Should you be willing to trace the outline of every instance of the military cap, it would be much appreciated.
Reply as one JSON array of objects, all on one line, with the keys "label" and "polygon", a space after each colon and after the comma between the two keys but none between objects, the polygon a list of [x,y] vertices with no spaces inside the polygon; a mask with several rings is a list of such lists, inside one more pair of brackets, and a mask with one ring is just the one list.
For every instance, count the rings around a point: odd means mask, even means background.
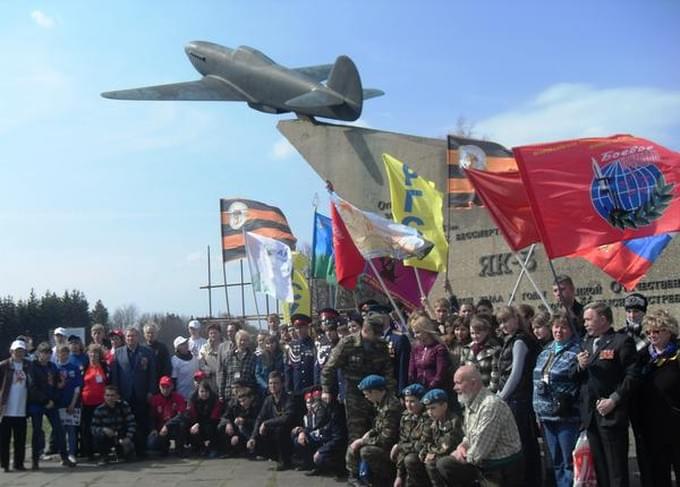
[{"label": "military cap", "polygon": [[423,405],[428,405],[439,402],[448,402],[448,395],[444,390],[440,389],[432,389],[425,394],[422,398]]},{"label": "military cap", "polygon": [[645,296],[639,293],[634,293],[627,296],[624,300],[624,306],[625,310],[632,309],[636,309],[646,313],[647,309],[648,300]]},{"label": "military cap", "polygon": [[314,400],[320,399],[322,391],[320,386],[314,385],[316,386],[311,386],[304,389],[303,392],[303,396],[305,401]]},{"label": "military cap", "polygon": [[384,377],[377,375],[373,374],[367,376],[362,379],[358,385],[358,389],[362,391],[369,390],[386,389],[386,381]]},{"label": "military cap", "polygon": [[420,398],[422,398],[426,391],[422,385],[418,383],[414,383],[406,387],[402,391],[402,396],[405,397],[410,396],[414,396]]}]

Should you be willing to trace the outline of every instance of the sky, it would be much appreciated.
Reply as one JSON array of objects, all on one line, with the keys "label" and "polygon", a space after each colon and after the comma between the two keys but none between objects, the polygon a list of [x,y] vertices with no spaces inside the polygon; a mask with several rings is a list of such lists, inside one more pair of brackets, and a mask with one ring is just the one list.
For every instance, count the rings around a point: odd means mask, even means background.
[{"label": "sky", "polygon": [[[198,79],[182,48],[192,40],[205,40],[232,47],[247,45],[259,49],[279,63],[290,67],[332,63],[339,54],[349,55],[358,66],[364,86],[383,89],[386,95],[366,102],[359,126],[441,139],[454,130],[460,118],[471,124],[476,135],[511,146],[580,137],[631,133],[680,151],[680,2],[672,0],[632,1],[426,1],[422,2],[390,1],[200,1],[34,2],[0,0],[0,51],[4,65],[0,80],[0,295],[26,298],[32,288],[39,294],[79,288],[92,304],[100,298],[110,311],[132,303],[142,312],[169,312],[199,316],[208,314],[207,292],[198,288],[207,283],[207,246],[211,246],[213,282],[221,283],[219,198],[241,196],[281,207],[300,242],[311,242],[314,195],[324,196],[324,183],[276,129],[277,121],[293,115],[274,116],[254,111],[240,103],[200,102],[123,102],[101,98],[103,91]],[[213,315],[225,311],[223,292],[213,294]],[[238,265],[227,268],[230,281],[238,279]]]}]

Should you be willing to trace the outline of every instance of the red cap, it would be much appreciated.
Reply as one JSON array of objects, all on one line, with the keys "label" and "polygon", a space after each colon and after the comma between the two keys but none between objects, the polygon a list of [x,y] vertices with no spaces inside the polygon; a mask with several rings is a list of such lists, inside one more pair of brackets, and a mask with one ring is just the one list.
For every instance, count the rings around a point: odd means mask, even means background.
[{"label": "red cap", "polygon": [[167,376],[162,376],[159,381],[159,386],[166,387],[173,385],[173,383],[171,377]]},{"label": "red cap", "polygon": [[202,370],[198,370],[194,373],[193,378],[196,382],[200,382],[206,378],[207,377],[206,373]]}]

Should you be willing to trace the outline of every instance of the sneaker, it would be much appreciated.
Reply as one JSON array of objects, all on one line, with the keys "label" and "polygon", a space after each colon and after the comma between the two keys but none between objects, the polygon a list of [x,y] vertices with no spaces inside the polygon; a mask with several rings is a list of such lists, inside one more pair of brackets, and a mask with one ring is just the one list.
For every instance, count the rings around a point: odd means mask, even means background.
[{"label": "sneaker", "polygon": [[48,461],[52,460],[52,455],[50,454],[44,453],[40,456],[40,460],[43,461]]},{"label": "sneaker", "polygon": [[64,466],[71,468],[75,467],[76,465],[77,464],[69,459],[71,458],[67,458],[63,460],[62,459],[61,465]]},{"label": "sneaker", "polygon": [[77,460],[75,455],[68,455],[68,460],[75,465],[77,464]]}]

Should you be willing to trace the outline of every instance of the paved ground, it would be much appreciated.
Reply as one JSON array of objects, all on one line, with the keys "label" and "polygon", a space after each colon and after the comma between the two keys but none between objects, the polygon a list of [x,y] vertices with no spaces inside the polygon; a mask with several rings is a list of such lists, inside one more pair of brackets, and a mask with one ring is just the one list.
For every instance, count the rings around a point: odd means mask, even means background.
[{"label": "paved ground", "polygon": [[307,477],[301,472],[294,471],[276,472],[268,469],[276,464],[269,462],[254,462],[238,459],[180,459],[171,458],[98,467],[93,464],[82,464],[73,469],[60,466],[58,462],[42,462],[40,472],[15,472],[3,473],[0,469],[0,486],[63,487],[127,487],[131,486],[158,487],[213,487],[230,486],[249,487],[302,486],[335,487],[347,484],[328,477]]}]

